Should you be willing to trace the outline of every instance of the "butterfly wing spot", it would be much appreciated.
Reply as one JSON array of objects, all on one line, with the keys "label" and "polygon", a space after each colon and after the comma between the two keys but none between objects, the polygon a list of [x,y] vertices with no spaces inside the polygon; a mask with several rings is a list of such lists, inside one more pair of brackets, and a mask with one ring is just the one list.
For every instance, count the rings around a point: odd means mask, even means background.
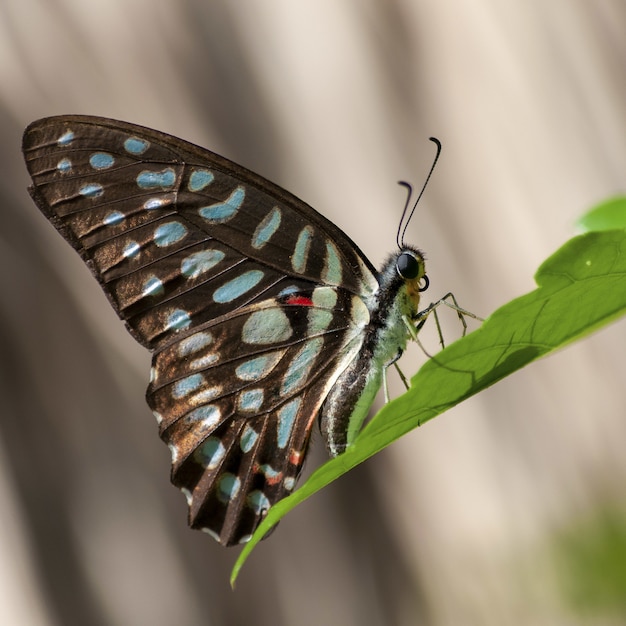
[{"label": "butterfly wing spot", "polygon": [[330,325],[334,316],[332,311],[314,308],[311,308],[308,312],[308,317],[307,315],[308,323],[307,332],[310,334],[318,334],[324,332]]},{"label": "butterfly wing spot", "polygon": [[272,209],[263,219],[258,225],[252,237],[252,247],[258,250],[263,248],[277,231],[280,225],[282,217],[282,213],[278,207],[273,207]]},{"label": "butterfly wing spot", "polygon": [[268,485],[273,485],[277,484],[281,480],[283,473],[280,471],[275,469],[269,464],[260,464],[257,471],[263,474],[265,478]]},{"label": "butterfly wing spot", "polygon": [[237,366],[235,373],[236,377],[243,381],[255,381],[266,377],[278,364],[286,352],[286,350],[279,350],[261,356],[250,359]]},{"label": "butterfly wing spot", "polygon": [[104,170],[112,167],[115,162],[114,158],[111,154],[103,152],[96,152],[90,156],[89,161],[92,168],[96,170]]},{"label": "butterfly wing spot", "polygon": [[245,454],[251,451],[256,443],[259,437],[259,435],[250,425],[246,424],[241,435],[240,440],[240,445],[241,451]]},{"label": "butterfly wing spot", "polygon": [[217,303],[223,304],[231,302],[252,290],[263,278],[265,274],[262,270],[250,270],[228,281],[215,290],[213,297],[213,301]]},{"label": "butterfly wing spot", "polygon": [[296,418],[298,416],[302,402],[300,397],[296,397],[284,405],[278,412],[277,431],[277,444],[280,449],[284,449],[286,447],[291,435]]},{"label": "butterfly wing spot", "polygon": [[172,392],[172,397],[175,399],[181,399],[191,394],[205,384],[205,380],[203,374],[193,374],[180,380],[175,383]]},{"label": "butterfly wing spot", "polygon": [[161,248],[172,245],[184,239],[188,232],[188,228],[180,222],[176,221],[172,221],[161,225],[155,229],[153,238],[155,245]]},{"label": "butterfly wing spot", "polygon": [[293,330],[287,316],[283,310],[277,307],[274,307],[252,312],[242,327],[242,341],[247,344],[266,345],[283,342],[289,339],[293,335]]},{"label": "butterfly wing spot", "polygon": [[313,290],[312,299],[314,306],[325,309],[330,311],[334,310],[337,304],[337,292],[334,288],[324,287],[318,287]]},{"label": "butterfly wing spot", "polygon": [[222,420],[222,413],[217,405],[207,404],[194,409],[179,419],[166,428],[166,441],[177,448],[182,463],[187,458],[189,454],[197,445],[199,441],[212,434]]},{"label": "butterfly wing spot", "polygon": [[171,330],[176,331],[187,329],[191,324],[191,319],[189,313],[181,309],[175,309],[169,313],[166,319],[165,330],[167,331]]},{"label": "butterfly wing spot", "polygon": [[270,507],[270,502],[266,495],[260,490],[256,490],[249,493],[246,499],[246,503],[253,511],[256,515],[261,516],[265,515]]},{"label": "butterfly wing spot", "polygon": [[[207,534],[218,543],[222,543],[221,538],[219,534],[213,530],[207,527],[202,527],[198,529]],[[251,537],[249,534],[247,541],[249,541]]]},{"label": "butterfly wing spot", "polygon": [[79,194],[87,198],[96,198],[102,196],[104,192],[104,189],[102,185],[95,183],[89,183],[84,185],[79,188]]},{"label": "butterfly wing spot", "polygon": [[61,135],[57,140],[57,144],[60,148],[68,145],[73,141],[75,136],[73,130],[68,130]]},{"label": "butterfly wing spot", "polygon": [[291,260],[292,267],[295,272],[301,274],[305,271],[312,240],[313,232],[313,226],[307,225],[299,233]]},{"label": "butterfly wing spot", "polygon": [[69,174],[72,170],[72,161],[68,158],[63,158],[58,162],[56,167],[60,174]]},{"label": "butterfly wing spot", "polygon": [[164,294],[164,286],[161,280],[157,276],[152,275],[143,282],[141,295],[144,297],[152,296],[153,297],[160,296]]},{"label": "butterfly wing spot", "polygon": [[196,405],[208,402],[216,398],[222,394],[222,386],[217,385],[217,386],[208,387],[202,390],[193,396],[190,400],[190,404]]},{"label": "butterfly wing spot", "polygon": [[321,275],[321,278],[323,282],[335,285],[341,285],[342,281],[342,265],[340,261],[338,251],[334,243],[330,240],[326,240],[326,253],[324,265]]},{"label": "butterfly wing spot", "polygon": [[214,339],[213,335],[209,332],[205,331],[197,332],[181,340],[178,345],[178,352],[179,356],[184,357],[197,353],[213,343]]},{"label": "butterfly wing spot", "polygon": [[103,222],[105,226],[116,226],[121,224],[125,219],[125,214],[119,211],[111,211],[104,217]]},{"label": "butterfly wing spot", "polygon": [[226,450],[221,440],[216,437],[210,436],[193,452],[193,457],[196,462],[208,470],[213,470],[220,466],[226,455]]},{"label": "butterfly wing spot", "polygon": [[177,446],[172,442],[171,442],[167,444],[170,452],[172,465],[176,463],[178,459],[178,454],[179,454]]},{"label": "butterfly wing spot", "polygon": [[188,186],[188,190],[193,193],[196,193],[202,190],[213,182],[214,178],[214,174],[210,171],[205,169],[198,169],[192,171],[189,178]]},{"label": "butterfly wing spot", "polygon": [[292,491],[294,488],[296,483],[296,479],[293,477],[286,477],[283,482],[283,487],[288,491]]},{"label": "butterfly wing spot", "polygon": [[134,136],[127,138],[124,142],[124,149],[130,154],[134,156],[138,156],[142,154],[149,148],[150,144],[148,141]]},{"label": "butterfly wing spot", "polygon": [[139,253],[141,249],[140,245],[135,241],[130,241],[126,243],[122,251],[123,258],[128,259],[132,259],[136,257]]},{"label": "butterfly wing spot", "polygon": [[195,370],[198,369],[205,369],[211,365],[215,364],[219,359],[219,355],[215,353],[211,353],[197,359],[192,360],[189,365],[190,368]]},{"label": "butterfly wing spot", "polygon": [[215,224],[225,223],[234,217],[240,209],[245,198],[245,191],[244,187],[240,185],[233,190],[230,195],[225,201],[206,206],[199,209],[198,214],[210,223]]},{"label": "butterfly wing spot", "polygon": [[257,413],[260,409],[263,403],[264,397],[264,390],[261,388],[256,388],[254,389],[246,390],[240,393],[238,397],[237,404],[239,411],[246,413]]},{"label": "butterfly wing spot", "polygon": [[313,339],[307,340],[294,357],[288,366],[283,379],[280,391],[281,396],[289,395],[306,383],[317,357],[321,351],[324,341],[322,337],[317,337]]},{"label": "butterfly wing spot", "polygon": [[180,270],[183,276],[193,279],[199,278],[203,274],[209,271],[225,258],[225,254],[223,251],[214,249],[205,249],[194,253],[184,258],[181,262]]},{"label": "butterfly wing spot", "polygon": [[136,178],[136,182],[139,188],[147,190],[156,189],[168,189],[174,186],[176,179],[176,174],[173,168],[166,168],[161,171],[155,171],[145,170],[139,173]]},{"label": "butterfly wing spot", "polygon": [[225,472],[218,481],[217,486],[217,496],[220,501],[225,504],[231,501],[237,496],[241,488],[241,480],[235,475],[229,472]]},{"label": "butterfly wing spot", "polygon": [[166,207],[170,204],[170,200],[168,198],[154,197],[156,198],[151,198],[145,201],[143,205],[144,209],[149,211]]}]

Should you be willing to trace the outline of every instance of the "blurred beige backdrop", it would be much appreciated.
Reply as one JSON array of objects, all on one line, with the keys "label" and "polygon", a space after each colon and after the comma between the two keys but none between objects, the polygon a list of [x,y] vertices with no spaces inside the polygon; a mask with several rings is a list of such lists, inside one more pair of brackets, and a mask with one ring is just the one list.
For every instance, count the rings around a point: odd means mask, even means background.
[{"label": "blurred beige backdrop", "polygon": [[[404,196],[397,179],[422,183],[432,158],[431,134],[443,141],[443,156],[406,237],[427,252],[432,298],[452,290],[463,305],[481,315],[532,289],[537,265],[572,235],[575,219],[595,203],[626,190],[626,6],[622,0],[490,0],[462,1],[358,0],[3,0],[0,4],[0,189],[3,197],[0,242],[0,623],[27,625],[378,625],[464,626],[618,624],[626,623],[626,458],[625,325],[623,321],[519,373],[408,436],[297,509],[251,557],[233,594],[227,579],[237,551],[220,548],[205,535],[187,529],[185,499],[168,483],[169,456],[143,398],[150,358],[127,334],[82,262],[31,204],[20,150],[21,130],[34,118],[63,113],[102,115],[147,125],[211,148],[284,186],[339,224],[377,265],[392,250]],[[606,564],[592,550],[588,566],[575,555],[590,542],[608,553]],[[405,373],[413,374],[424,356],[414,348],[401,362]],[[315,435],[309,470],[324,459],[323,445]]]}]

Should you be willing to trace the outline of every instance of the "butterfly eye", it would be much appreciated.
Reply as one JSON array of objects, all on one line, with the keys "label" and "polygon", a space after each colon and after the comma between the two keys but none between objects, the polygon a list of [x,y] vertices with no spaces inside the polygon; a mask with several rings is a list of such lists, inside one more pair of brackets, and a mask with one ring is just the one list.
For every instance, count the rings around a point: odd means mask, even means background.
[{"label": "butterfly eye", "polygon": [[[413,280],[418,277],[421,269],[423,269],[423,261],[417,258],[413,253],[405,251],[398,256],[396,263],[398,273],[404,280]],[[420,289],[421,292],[424,289]]]}]

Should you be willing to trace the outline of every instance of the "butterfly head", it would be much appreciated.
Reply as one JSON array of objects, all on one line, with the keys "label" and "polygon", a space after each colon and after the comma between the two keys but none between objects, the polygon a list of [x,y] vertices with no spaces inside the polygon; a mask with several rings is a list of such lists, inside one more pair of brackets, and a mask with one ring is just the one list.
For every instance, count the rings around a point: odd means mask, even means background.
[{"label": "butterfly head", "polygon": [[422,252],[414,248],[410,248],[405,245],[396,256],[395,261],[395,269],[398,275],[405,284],[406,292],[416,312],[419,306],[420,294],[428,288],[429,284],[429,280],[426,273],[424,256]]}]

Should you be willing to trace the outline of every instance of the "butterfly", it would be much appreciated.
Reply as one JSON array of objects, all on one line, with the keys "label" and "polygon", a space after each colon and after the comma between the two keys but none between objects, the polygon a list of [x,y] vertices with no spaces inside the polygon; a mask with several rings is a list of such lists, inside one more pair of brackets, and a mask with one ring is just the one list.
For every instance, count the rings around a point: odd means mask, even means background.
[{"label": "butterfly", "polygon": [[30,123],[23,136],[23,153],[33,184],[28,190],[40,210],[85,261],[133,337],[153,353],[147,400],[158,422],[160,436],[172,454],[171,480],[187,497],[190,527],[204,530],[224,546],[246,542],[272,505],[292,492],[300,475],[315,419],[331,456],[339,455],[354,440],[380,387],[387,366],[399,358],[419,316],[420,293],[428,287],[423,253],[397,238],[398,247],[378,272],[347,234],[308,205],[276,185],[217,154],[167,134],[128,123],[97,117],[73,115],[46,118]]}]

